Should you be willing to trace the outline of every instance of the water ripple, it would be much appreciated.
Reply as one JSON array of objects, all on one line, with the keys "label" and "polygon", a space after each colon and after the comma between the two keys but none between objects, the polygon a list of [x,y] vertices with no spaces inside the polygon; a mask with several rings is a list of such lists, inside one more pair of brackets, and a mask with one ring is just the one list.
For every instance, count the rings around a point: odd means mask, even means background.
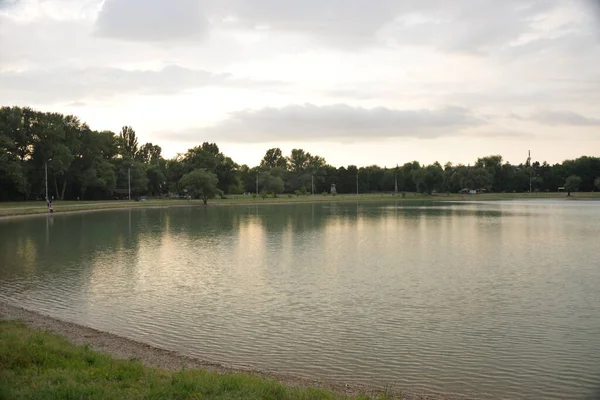
[{"label": "water ripple", "polygon": [[242,365],[340,381],[350,381],[409,390],[439,391],[480,398],[543,399],[582,399],[600,388],[600,271],[597,267],[597,239],[600,235],[600,205],[580,207],[554,202],[534,205],[502,202],[491,204],[452,204],[398,208],[376,205],[296,206],[150,210],[57,217],[47,230],[44,219],[32,219],[8,226],[0,224],[0,299],[38,311],[215,362]]}]

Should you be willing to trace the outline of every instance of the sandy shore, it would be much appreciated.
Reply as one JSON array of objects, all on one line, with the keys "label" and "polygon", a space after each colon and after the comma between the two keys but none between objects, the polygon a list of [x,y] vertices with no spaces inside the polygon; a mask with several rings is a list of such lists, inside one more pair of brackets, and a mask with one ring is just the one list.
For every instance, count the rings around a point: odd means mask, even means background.
[{"label": "sandy shore", "polygon": [[229,367],[186,356],[175,352],[158,348],[105,332],[100,331],[84,326],[63,321],[41,314],[0,302],[0,319],[21,321],[31,328],[49,331],[64,337],[76,344],[81,345],[87,344],[94,350],[121,359],[127,359],[136,358],[149,367],[171,370],[192,369],[199,369],[212,371],[220,373],[241,373],[250,374],[273,380],[290,387],[316,387],[326,389],[343,395],[352,396],[363,394],[374,396],[385,392],[392,398],[407,400],[448,400],[452,397],[434,393],[414,393],[400,392],[393,389],[375,388],[357,384],[333,382],[324,380],[304,378],[285,374],[261,371],[249,368],[237,367]]}]

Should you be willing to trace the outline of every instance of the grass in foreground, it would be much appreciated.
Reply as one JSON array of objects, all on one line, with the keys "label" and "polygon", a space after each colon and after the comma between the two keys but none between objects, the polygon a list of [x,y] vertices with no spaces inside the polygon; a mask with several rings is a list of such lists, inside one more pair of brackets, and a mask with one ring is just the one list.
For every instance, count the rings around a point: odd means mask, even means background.
[{"label": "grass in foreground", "polygon": [[0,321],[0,399],[197,399],[338,399],[343,398],[326,391],[309,388],[304,389],[288,388],[277,383],[253,376],[238,374],[225,375],[198,370],[191,370],[175,372],[149,368],[134,360],[128,361],[120,360],[92,351],[87,346],[77,346],[54,334],[33,330],[18,322]]}]

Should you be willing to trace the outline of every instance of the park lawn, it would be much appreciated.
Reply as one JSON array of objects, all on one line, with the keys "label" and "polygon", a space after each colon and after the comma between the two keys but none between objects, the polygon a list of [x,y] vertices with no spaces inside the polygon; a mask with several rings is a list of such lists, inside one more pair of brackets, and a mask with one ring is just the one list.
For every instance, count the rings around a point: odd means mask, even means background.
[{"label": "park lawn", "polygon": [[[567,198],[566,193],[544,192],[536,193],[495,193],[472,195],[448,194],[425,195],[410,193],[395,196],[389,193],[359,194],[361,195],[347,194],[334,196],[330,195],[317,194],[310,196],[281,195],[276,198],[264,198],[240,195],[232,195],[225,199],[214,199],[209,201],[209,205],[251,205],[297,203],[346,202],[395,201],[443,201],[466,200],[476,201],[542,199],[568,199],[572,200],[585,199],[600,199],[600,192],[583,192],[573,193],[572,198]],[[54,208],[56,213],[66,212],[121,208],[156,207],[170,207],[177,206],[202,205],[201,200],[190,200],[158,198],[145,201],[114,201],[109,200],[91,201],[55,201]],[[30,201],[28,202],[14,202],[0,203],[0,217],[36,214],[43,214],[48,212],[46,203],[42,201]]]},{"label": "park lawn", "polygon": [[199,370],[170,371],[146,367],[136,360],[118,360],[106,355],[92,351],[86,346],[77,346],[63,338],[51,333],[32,329],[19,322],[0,321],[0,399],[109,399],[308,399],[341,399],[346,398],[327,391],[311,388],[289,388],[275,382],[249,375],[237,374],[221,374]]}]

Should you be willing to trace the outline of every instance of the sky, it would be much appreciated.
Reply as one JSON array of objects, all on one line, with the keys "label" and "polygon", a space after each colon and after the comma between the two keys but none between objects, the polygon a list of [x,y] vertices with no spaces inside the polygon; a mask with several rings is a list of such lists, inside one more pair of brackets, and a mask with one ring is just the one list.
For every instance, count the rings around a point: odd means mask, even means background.
[{"label": "sky", "polygon": [[525,162],[529,149],[533,159],[553,163],[585,155],[600,157],[600,1],[590,0],[111,0],[0,0],[0,105],[16,105],[76,115],[93,129],[119,131],[123,125],[133,126],[141,143],[150,142],[160,145],[168,158],[206,141],[217,143],[222,151],[240,164],[257,165],[268,148],[279,147],[287,154],[296,147],[324,157],[331,165],[371,165],[392,166],[410,161],[472,164],[479,157],[498,153],[512,163]]}]

